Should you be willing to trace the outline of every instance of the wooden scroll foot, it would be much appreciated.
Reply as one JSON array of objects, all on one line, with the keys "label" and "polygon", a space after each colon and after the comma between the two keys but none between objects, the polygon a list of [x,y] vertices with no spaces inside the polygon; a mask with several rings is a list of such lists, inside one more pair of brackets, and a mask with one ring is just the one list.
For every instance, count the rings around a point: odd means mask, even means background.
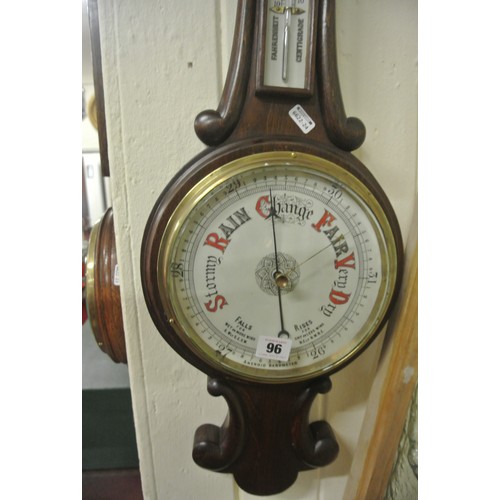
[{"label": "wooden scroll foot", "polygon": [[310,382],[282,385],[254,385],[226,379],[208,379],[208,392],[215,396],[223,395],[230,409],[222,427],[209,424],[203,425],[196,430],[193,451],[193,459],[201,467],[216,471],[232,473],[238,485],[249,493],[257,495],[271,495],[285,490],[295,482],[298,472],[327,465],[338,456],[339,447],[331,428],[326,421],[309,422],[309,414],[313,400],[318,393],[327,393],[331,388],[330,378],[325,377]]}]

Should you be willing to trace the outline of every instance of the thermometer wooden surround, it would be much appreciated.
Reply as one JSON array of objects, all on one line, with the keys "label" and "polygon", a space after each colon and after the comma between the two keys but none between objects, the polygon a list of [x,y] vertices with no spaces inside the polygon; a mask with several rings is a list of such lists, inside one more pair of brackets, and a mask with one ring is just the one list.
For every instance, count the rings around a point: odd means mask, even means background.
[{"label": "thermometer wooden surround", "polygon": [[195,433],[193,457],[198,465],[215,471],[232,473],[239,486],[252,494],[265,495],[281,492],[295,482],[298,472],[326,465],[336,458],[339,449],[333,431],[325,421],[309,423],[309,411],[316,395],[331,390],[330,376],[356,358],[378,334],[391,312],[400,284],[403,261],[402,242],[397,220],[388,198],[370,172],[350,152],[362,144],[366,130],[358,119],[345,117],[337,75],[333,0],[239,1],[236,29],[228,76],[219,108],[200,113],[195,121],[195,132],[210,147],[181,169],[161,194],[148,220],[142,245],[141,268],[145,299],[152,318],[162,337],[186,360],[209,376],[208,391],[215,396],[224,396],[230,411],[222,426],[203,424]]}]

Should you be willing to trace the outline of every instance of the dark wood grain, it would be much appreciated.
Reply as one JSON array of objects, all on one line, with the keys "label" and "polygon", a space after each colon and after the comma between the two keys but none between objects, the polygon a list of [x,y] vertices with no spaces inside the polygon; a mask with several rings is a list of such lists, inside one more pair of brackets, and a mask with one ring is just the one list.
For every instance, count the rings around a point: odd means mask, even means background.
[{"label": "dark wood grain", "polygon": [[202,425],[195,434],[193,457],[198,465],[213,470],[232,473],[238,485],[247,492],[257,495],[267,495],[279,493],[292,485],[300,471],[327,465],[336,458],[339,448],[331,427],[324,420],[309,424],[309,412],[316,394],[328,392],[332,386],[328,377],[309,382],[284,386],[250,384],[218,378],[209,380],[208,389],[213,396],[223,395],[230,409],[222,428],[209,424]]}]

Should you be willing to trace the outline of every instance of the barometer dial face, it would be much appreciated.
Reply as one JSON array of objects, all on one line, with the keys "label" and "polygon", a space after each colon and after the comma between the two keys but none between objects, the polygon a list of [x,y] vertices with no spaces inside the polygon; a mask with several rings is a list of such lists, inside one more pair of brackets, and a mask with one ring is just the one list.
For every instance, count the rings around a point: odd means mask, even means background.
[{"label": "barometer dial face", "polygon": [[157,284],[163,310],[174,333],[194,355],[216,370],[241,379],[273,383],[283,383],[309,379],[338,370],[360,352],[380,329],[393,296],[396,279],[396,243],[386,215],[367,186],[340,166],[318,157],[300,153],[272,152],[248,156],[222,166],[197,183],[181,201],[166,224],[160,243],[157,264]]}]

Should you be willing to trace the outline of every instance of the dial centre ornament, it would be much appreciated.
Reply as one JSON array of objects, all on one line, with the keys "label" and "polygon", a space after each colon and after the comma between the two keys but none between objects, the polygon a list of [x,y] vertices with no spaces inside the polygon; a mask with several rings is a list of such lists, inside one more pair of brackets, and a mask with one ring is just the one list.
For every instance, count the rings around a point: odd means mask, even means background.
[{"label": "dial centre ornament", "polygon": [[299,281],[300,275],[300,269],[296,260],[290,255],[280,252],[277,254],[278,262],[278,269],[276,269],[276,262],[274,254],[269,254],[260,260],[255,272],[256,281],[260,289],[264,292],[270,295],[278,296],[278,287],[283,295],[289,293],[295,289]]},{"label": "dial centre ornament", "polygon": [[[196,184],[176,207],[165,228],[158,253],[158,285],[164,310],[181,341],[208,365],[243,379],[279,383],[308,379],[340,368],[362,349],[377,331],[389,305],[395,281],[390,264],[395,252],[394,243],[383,211],[365,185],[338,165],[311,155],[282,152],[273,152],[252,155],[224,165]],[[260,336],[290,338],[291,350],[287,360],[268,359],[258,356],[257,347]]]}]

